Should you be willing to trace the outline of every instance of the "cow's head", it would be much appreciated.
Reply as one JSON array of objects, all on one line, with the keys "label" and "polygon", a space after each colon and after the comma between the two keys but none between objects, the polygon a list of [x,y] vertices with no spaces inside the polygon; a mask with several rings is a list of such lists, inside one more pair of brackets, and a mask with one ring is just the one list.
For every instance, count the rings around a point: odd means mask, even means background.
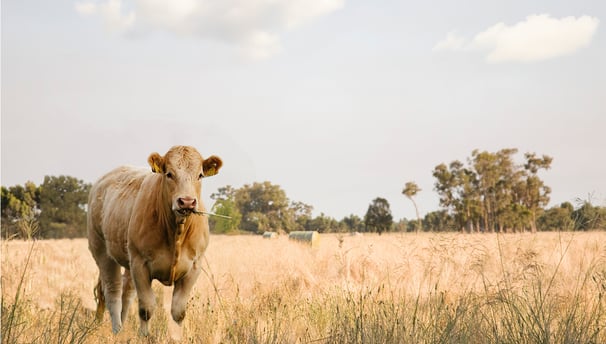
[{"label": "cow's head", "polygon": [[201,179],[210,176],[217,174],[222,165],[222,160],[218,157],[213,155],[205,160],[195,148],[186,146],[174,146],[163,156],[157,153],[153,153],[148,157],[148,162],[153,172],[163,174],[163,190],[165,197],[170,200],[172,211],[179,216],[188,216],[199,210],[201,187]]}]

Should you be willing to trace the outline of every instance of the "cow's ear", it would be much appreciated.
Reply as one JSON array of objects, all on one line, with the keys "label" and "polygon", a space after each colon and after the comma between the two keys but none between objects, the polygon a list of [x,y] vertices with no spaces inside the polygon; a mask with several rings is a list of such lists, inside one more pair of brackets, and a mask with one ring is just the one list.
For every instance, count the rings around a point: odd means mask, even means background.
[{"label": "cow's ear", "polygon": [[203,161],[203,173],[205,177],[216,175],[221,167],[223,163],[221,159],[218,157],[213,155]]},{"label": "cow's ear", "polygon": [[165,165],[164,158],[158,153],[153,153],[148,157],[148,162],[151,168],[152,172],[157,173],[164,173]]}]

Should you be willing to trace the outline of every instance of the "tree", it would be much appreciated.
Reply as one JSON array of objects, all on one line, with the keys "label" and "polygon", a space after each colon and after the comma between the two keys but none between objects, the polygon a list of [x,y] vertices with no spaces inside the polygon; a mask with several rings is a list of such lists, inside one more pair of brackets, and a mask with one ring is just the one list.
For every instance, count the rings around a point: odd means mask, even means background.
[{"label": "tree", "polygon": [[334,218],[327,216],[322,212],[320,215],[312,219],[307,223],[306,230],[311,231],[317,231],[321,233],[326,233],[331,232],[338,227],[338,222]]},{"label": "tree", "polygon": [[307,204],[302,202],[294,201],[290,205],[290,211],[294,219],[295,224],[293,230],[304,230],[308,225],[309,221],[311,221],[312,217],[313,206]]},{"label": "tree", "polygon": [[414,206],[417,218],[417,226],[416,230],[417,232],[421,230],[422,228],[422,224],[417,205],[414,199],[413,198],[417,193],[421,191],[417,184],[411,181],[406,183],[404,188],[402,192],[408,199],[410,199]]},{"label": "tree", "polygon": [[[405,232],[409,231],[409,226],[410,222],[405,218],[403,218],[397,221],[394,221],[394,231],[399,232]],[[412,232],[413,231],[417,228],[412,228]]]},{"label": "tree", "polygon": [[211,215],[209,218],[209,224],[213,233],[223,234],[237,232],[239,228],[242,217],[233,199],[218,199],[212,207],[212,212],[216,214],[225,216],[230,218],[216,217]]},{"label": "tree", "polygon": [[269,230],[282,230],[289,232],[292,228],[294,223],[293,214],[288,209],[289,201],[284,191],[278,185],[274,185],[267,181],[262,183],[255,182],[251,185],[245,185],[241,188],[234,191],[234,197],[236,205],[242,216],[241,226],[243,230],[258,233],[262,233]]},{"label": "tree", "polygon": [[426,214],[423,220],[423,228],[426,230],[439,232],[440,231],[449,231],[455,229],[456,225],[452,216],[448,214],[447,210],[438,210]]},{"label": "tree", "polygon": [[226,216],[231,218],[228,218],[209,216],[209,224],[211,232],[223,234],[227,233],[236,232],[239,230],[240,224],[242,219],[242,215],[237,207],[235,199],[236,190],[230,185],[226,185],[226,186],[218,188],[217,192],[210,195],[211,199],[216,200],[211,210],[215,214]]},{"label": "tree", "polygon": [[595,206],[594,207],[590,200],[585,200],[580,207],[572,212],[572,219],[575,225],[575,230],[581,230],[606,229],[606,208]]},{"label": "tree", "polygon": [[482,204],[484,228],[491,232],[495,231],[499,222],[498,216],[506,209],[508,202],[507,197],[510,195],[505,191],[506,175],[511,173],[507,170],[512,166],[510,155],[516,152],[514,149],[505,149],[496,153],[492,153],[485,151],[481,152],[477,150],[472,151],[471,165],[477,175],[478,181],[478,190]]},{"label": "tree", "polygon": [[460,161],[456,160],[447,165],[443,164],[437,165],[433,172],[433,176],[436,178],[435,189],[440,196],[440,205],[446,209],[449,215],[451,215],[460,231],[466,228],[470,232],[479,231],[483,210],[481,197],[479,193],[479,183],[477,173],[471,168],[467,168]]},{"label": "tree", "polygon": [[232,187],[231,185],[226,185],[226,186],[218,188],[217,192],[210,195],[210,198],[216,201],[221,200],[235,200],[235,195],[237,190]]},{"label": "tree", "polygon": [[466,228],[470,231],[478,230],[495,231],[524,230],[528,228],[535,231],[537,218],[549,199],[550,188],[544,184],[537,174],[539,170],[549,168],[552,158],[544,155],[539,159],[535,153],[525,153],[526,162],[522,165],[515,164],[514,159],[517,149],[513,148],[506,148],[493,153],[485,151],[474,150],[466,165],[456,160],[447,165],[442,163],[436,166],[433,171],[433,175],[436,179],[435,188],[440,197],[440,205],[446,209],[448,213],[453,215],[455,221],[461,229]]},{"label": "tree", "polygon": [[348,216],[343,218],[341,222],[346,231],[351,232],[359,232],[363,231],[364,225],[363,221],[362,220],[359,216],[352,214]]},{"label": "tree", "polygon": [[40,187],[40,225],[43,237],[49,238],[70,237],[78,237],[85,236],[86,232],[86,209],[91,185],[70,176],[46,176],[43,183]]},{"label": "tree", "polygon": [[378,197],[372,201],[367,210],[364,221],[365,222],[366,230],[370,232],[377,232],[380,234],[390,230],[393,224],[393,219],[388,201],[386,199]]},{"label": "tree", "polygon": [[24,186],[19,185],[8,188],[2,186],[2,227],[3,235],[8,236],[19,234],[24,238],[29,238],[40,236],[48,238],[77,237],[85,236],[86,230],[86,208],[88,200],[88,195],[91,185],[72,177],[66,176],[46,176],[42,185],[38,186],[31,182],[27,182]]},{"label": "tree", "polygon": [[[229,230],[222,226],[228,226],[232,230],[238,226],[242,230],[260,234],[266,231],[280,231],[289,232],[295,230],[306,230],[319,224],[319,220],[312,224],[312,213],[313,207],[305,203],[296,201],[290,201],[287,197],[285,192],[279,185],[275,185],[268,181],[260,183],[256,182],[251,185],[246,184],[237,190],[229,185],[220,188],[210,196],[215,202],[218,212],[228,212],[241,219],[237,226],[234,222],[227,222],[222,225],[219,219],[211,219],[216,231]],[[333,229],[331,221],[331,227],[324,230]]]},{"label": "tree", "polygon": [[574,209],[571,203],[565,202],[560,205],[548,209],[539,216],[537,220],[537,226],[538,230],[547,231],[574,230],[575,225],[573,219],[572,221],[572,216]]},{"label": "tree", "polygon": [[521,199],[523,203],[530,212],[531,216],[531,227],[533,232],[536,232],[537,228],[537,218],[540,212],[549,202],[549,195],[551,190],[548,186],[544,185],[543,181],[536,175],[540,169],[549,169],[553,159],[545,154],[540,158],[537,157],[535,153],[525,153],[526,162],[524,166],[526,172],[525,177],[525,186],[523,196]]},{"label": "tree", "polygon": [[19,185],[13,186],[9,188],[2,186],[1,191],[2,196],[1,203],[2,209],[1,213],[2,221],[2,233],[7,238],[17,235],[20,235],[22,238],[29,239],[36,235],[38,230],[38,217],[40,212],[39,205],[40,189],[32,182],[28,181],[23,186]]}]

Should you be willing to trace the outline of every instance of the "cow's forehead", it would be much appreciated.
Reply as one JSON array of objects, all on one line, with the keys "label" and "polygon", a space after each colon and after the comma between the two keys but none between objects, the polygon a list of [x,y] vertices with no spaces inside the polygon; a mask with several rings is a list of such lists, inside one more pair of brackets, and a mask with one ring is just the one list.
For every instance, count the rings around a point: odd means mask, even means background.
[{"label": "cow's forehead", "polygon": [[187,170],[194,170],[191,172],[198,173],[202,167],[202,163],[203,159],[197,150],[192,147],[179,146],[171,148],[165,156],[165,162],[168,167]]}]

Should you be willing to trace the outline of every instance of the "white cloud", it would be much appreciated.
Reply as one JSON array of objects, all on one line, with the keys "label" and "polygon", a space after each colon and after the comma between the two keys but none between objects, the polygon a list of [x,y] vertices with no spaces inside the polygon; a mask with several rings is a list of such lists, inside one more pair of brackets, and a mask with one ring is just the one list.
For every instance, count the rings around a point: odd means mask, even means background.
[{"label": "white cloud", "polygon": [[76,10],[83,15],[97,14],[103,17],[108,27],[115,31],[126,33],[134,31],[143,32],[163,31],[183,36],[190,36],[216,40],[237,45],[249,56],[255,58],[265,58],[273,55],[280,51],[280,36],[283,32],[293,29],[314,19],[343,8],[345,0],[174,0],[170,1],[160,0],[133,0],[133,11],[123,15],[122,0],[108,0],[99,4],[88,2],[76,3]]},{"label": "white cloud", "polygon": [[479,51],[486,52],[486,60],[491,63],[508,62],[528,62],[545,60],[574,53],[590,43],[600,22],[597,18],[588,16],[576,17],[553,18],[547,14],[528,16],[525,20],[510,26],[503,23],[498,23],[479,33],[471,40],[449,33],[445,39],[437,43],[433,50],[438,51]]},{"label": "white cloud", "polygon": [[136,20],[136,15],[134,11],[130,11],[126,14],[122,13],[122,0],[109,0],[105,3],[98,4],[90,2],[84,2],[76,3],[75,6],[76,11],[84,15],[92,15],[97,14],[102,17],[103,20],[107,29],[113,32],[123,32],[133,27]]},{"label": "white cloud", "polygon": [[275,54],[281,50],[278,36],[267,32],[260,31],[256,33],[251,34],[244,46],[244,50],[247,55],[254,59],[264,59],[269,57]]}]

